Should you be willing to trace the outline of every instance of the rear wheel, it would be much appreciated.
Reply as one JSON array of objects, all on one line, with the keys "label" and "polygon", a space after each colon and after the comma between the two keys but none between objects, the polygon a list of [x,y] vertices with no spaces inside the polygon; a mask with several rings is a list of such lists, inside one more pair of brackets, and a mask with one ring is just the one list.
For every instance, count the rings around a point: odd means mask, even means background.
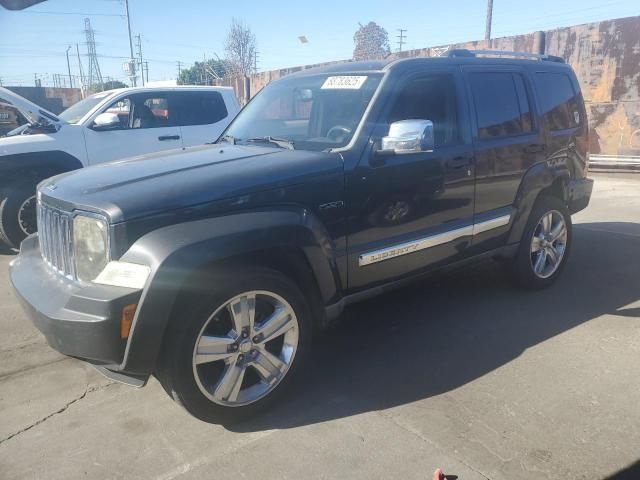
[{"label": "rear wheel", "polygon": [[189,295],[189,300],[176,309],[176,316],[167,335],[158,377],[171,396],[194,416],[204,421],[216,423],[232,423],[249,417],[275,401],[295,378],[302,367],[310,347],[311,335],[310,315],[306,300],[295,284],[278,272],[262,269],[244,269],[228,272],[223,276],[208,277],[207,283],[210,289],[199,287],[197,295]]},{"label": "rear wheel", "polygon": [[37,228],[36,215],[36,185],[31,183],[27,183],[16,187],[9,188],[5,191],[0,199],[0,239],[9,246],[17,249],[24,238],[29,235],[36,232]]},{"label": "rear wheel", "polygon": [[557,279],[565,265],[569,254],[572,237],[572,228],[571,217],[565,204],[559,198],[552,196],[542,196],[537,202],[532,211],[520,243],[519,251],[514,263],[514,271],[516,279],[520,285],[526,288],[538,289],[548,287]]}]

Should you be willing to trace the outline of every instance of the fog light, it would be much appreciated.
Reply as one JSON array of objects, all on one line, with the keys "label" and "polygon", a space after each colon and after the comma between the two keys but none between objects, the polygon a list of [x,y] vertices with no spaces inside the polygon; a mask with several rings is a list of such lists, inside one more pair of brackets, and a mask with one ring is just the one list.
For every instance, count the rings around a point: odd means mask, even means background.
[{"label": "fog light", "polygon": [[134,316],[137,308],[137,304],[129,304],[122,308],[121,325],[120,334],[122,339],[128,338]]}]

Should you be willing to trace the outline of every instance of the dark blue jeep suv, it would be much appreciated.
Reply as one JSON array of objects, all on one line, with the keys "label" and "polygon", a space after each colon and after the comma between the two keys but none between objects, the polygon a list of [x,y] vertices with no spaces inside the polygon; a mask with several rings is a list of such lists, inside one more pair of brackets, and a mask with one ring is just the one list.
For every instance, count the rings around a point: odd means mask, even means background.
[{"label": "dark blue jeep suv", "polygon": [[567,261],[572,243],[571,214],[587,206],[593,183],[585,176],[589,135],[585,107],[574,72],[561,59],[543,56],[453,50],[447,57],[403,59],[392,62],[347,63],[298,73],[269,84],[241,112],[214,144],[118,161],[51,178],[38,185],[38,233],[27,238],[11,268],[11,281],[33,321],[56,351],[88,361],[109,377],[141,387],[153,373],[179,403],[195,416],[209,422],[230,422],[247,417],[277,399],[303,368],[315,329],[324,327],[339,316],[344,307],[439,269],[485,256],[503,258],[522,287],[543,288],[556,281]]}]

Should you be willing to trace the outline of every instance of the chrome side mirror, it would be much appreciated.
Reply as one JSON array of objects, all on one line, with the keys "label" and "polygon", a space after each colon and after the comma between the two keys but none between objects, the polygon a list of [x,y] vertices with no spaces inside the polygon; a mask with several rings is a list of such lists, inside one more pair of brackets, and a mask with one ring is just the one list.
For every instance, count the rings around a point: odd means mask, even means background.
[{"label": "chrome side mirror", "polygon": [[119,118],[117,114],[105,112],[98,115],[94,120],[93,125],[93,129],[98,130],[108,130],[118,128],[121,126]]},{"label": "chrome side mirror", "polygon": [[417,120],[405,120],[394,122],[390,125],[388,136],[382,138],[381,147],[383,151],[392,151],[396,154],[403,154],[430,151],[434,151],[434,127],[432,121],[416,119]]}]

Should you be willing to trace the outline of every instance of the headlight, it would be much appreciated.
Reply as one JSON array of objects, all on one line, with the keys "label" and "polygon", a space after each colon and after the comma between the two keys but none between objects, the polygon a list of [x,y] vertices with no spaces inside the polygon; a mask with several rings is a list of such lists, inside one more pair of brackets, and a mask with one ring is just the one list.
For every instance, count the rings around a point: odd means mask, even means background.
[{"label": "headlight", "polygon": [[99,218],[80,215],[74,216],[73,226],[74,248],[74,261],[76,274],[79,280],[89,282],[95,279],[109,261],[108,240],[108,226],[105,220]]}]

